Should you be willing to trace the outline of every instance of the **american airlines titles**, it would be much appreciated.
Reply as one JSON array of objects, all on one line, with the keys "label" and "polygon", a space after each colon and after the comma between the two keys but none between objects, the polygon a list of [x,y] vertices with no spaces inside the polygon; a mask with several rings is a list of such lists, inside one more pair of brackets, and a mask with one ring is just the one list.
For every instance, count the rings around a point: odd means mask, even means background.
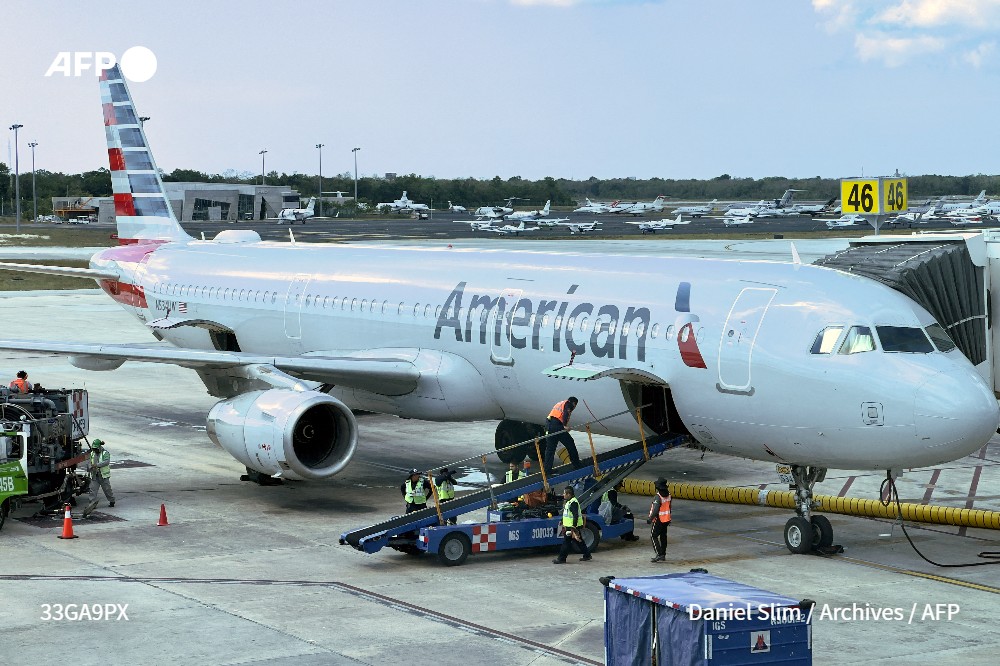
[{"label": "american airlines titles", "polygon": [[[473,323],[478,321],[478,343],[485,345],[490,334],[489,328],[492,321],[493,346],[500,346],[508,340],[514,349],[544,349],[542,337],[547,338],[551,329],[551,351],[559,352],[564,349],[578,356],[589,353],[598,358],[627,359],[629,336],[630,331],[635,339],[637,361],[645,361],[645,347],[651,316],[648,308],[628,306],[623,317],[618,306],[607,304],[598,306],[589,302],[580,302],[570,309],[571,301],[539,300],[537,305],[530,299],[508,292],[501,295],[471,294],[466,305],[465,294],[466,282],[459,282],[449,295],[438,317],[433,338],[440,339],[443,328],[453,328],[456,342],[473,343]],[[552,328],[542,331],[543,321],[548,316],[554,317]],[[580,285],[571,285],[566,293],[572,296]],[[591,326],[582,326],[584,319],[590,320]],[[586,328],[591,328],[588,341]]]}]

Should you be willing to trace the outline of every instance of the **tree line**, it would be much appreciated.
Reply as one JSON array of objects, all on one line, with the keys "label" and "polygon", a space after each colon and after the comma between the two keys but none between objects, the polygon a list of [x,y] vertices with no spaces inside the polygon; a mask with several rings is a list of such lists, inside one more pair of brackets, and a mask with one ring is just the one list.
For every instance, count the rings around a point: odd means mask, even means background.
[{"label": "tree line", "polygon": [[[648,200],[663,194],[682,201],[699,200],[750,201],[779,198],[788,188],[806,190],[798,199],[821,200],[839,196],[839,180],[830,178],[739,178],[725,174],[709,179],[637,179],[627,178],[572,180],[549,177],[532,181],[521,177],[482,179],[467,178],[445,179],[402,174],[390,179],[367,176],[358,179],[359,201],[370,204],[393,201],[405,190],[411,200],[443,209],[449,201],[470,208],[500,204],[515,196],[521,206],[542,206],[547,199],[556,207],[577,206],[585,197],[597,201],[624,200]],[[39,214],[51,214],[51,198],[62,196],[94,197],[111,195],[111,177],[107,168],[75,174],[37,170],[35,174]],[[910,201],[935,196],[976,196],[982,189],[995,195],[1000,193],[1000,175],[977,174],[964,176],[927,175],[907,176]],[[260,175],[232,170],[213,175],[187,168],[161,173],[163,181],[248,184],[260,183]],[[297,191],[304,197],[314,196],[319,191],[318,175],[271,172],[266,177],[267,185],[280,185]],[[5,216],[13,215],[14,176],[7,164],[0,162],[0,208]],[[323,176],[323,192],[341,191],[353,197],[354,179],[350,172]],[[31,175],[29,171],[21,173],[22,216],[30,218],[32,201]]]}]

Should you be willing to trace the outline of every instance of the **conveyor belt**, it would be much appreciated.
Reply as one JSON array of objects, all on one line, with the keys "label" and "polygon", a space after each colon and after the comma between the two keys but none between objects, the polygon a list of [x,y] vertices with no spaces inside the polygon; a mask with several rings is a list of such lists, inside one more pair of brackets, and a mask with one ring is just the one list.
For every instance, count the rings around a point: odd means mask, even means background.
[{"label": "conveyor belt", "polygon": [[[426,509],[395,517],[381,523],[342,534],[339,542],[367,552],[374,552],[387,545],[390,537],[439,524],[437,509],[432,506]],[[537,491],[543,487],[542,474],[536,473],[522,479],[496,486],[491,491],[487,489],[463,495],[441,504],[441,514],[444,519],[457,516],[490,506],[494,498],[498,501],[509,501],[527,493]],[[634,470],[638,463],[644,462],[643,445],[640,441],[597,455],[599,469],[604,473],[628,466],[628,473]],[[554,468],[548,479],[550,486],[570,482],[594,474],[591,459],[584,459],[582,466],[576,469],[568,464]],[[684,436],[664,435],[647,440],[647,450],[651,458],[687,441]]]}]

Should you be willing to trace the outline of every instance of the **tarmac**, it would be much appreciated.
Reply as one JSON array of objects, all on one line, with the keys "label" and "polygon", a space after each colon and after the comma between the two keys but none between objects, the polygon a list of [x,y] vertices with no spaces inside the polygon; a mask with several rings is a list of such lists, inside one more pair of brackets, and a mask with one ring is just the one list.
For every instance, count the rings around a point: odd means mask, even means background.
[{"label": "tarmac", "polygon": [[[244,468],[207,439],[204,418],[214,402],[192,371],[165,365],[128,363],[114,373],[76,370],[63,358],[8,353],[2,360],[8,376],[23,368],[46,387],[86,387],[90,394],[91,436],[104,439],[112,456],[116,508],[102,501],[92,519],[82,520],[83,500],[73,512],[78,540],[58,540],[62,517],[34,518],[31,504],[14,513],[0,534],[4,564],[0,580],[0,656],[26,664],[210,663],[215,664],[374,664],[415,659],[476,664],[594,664],[603,662],[603,576],[634,577],[706,568],[710,573],[788,596],[816,600],[813,622],[814,664],[995,664],[998,565],[941,569],[921,560],[893,521],[830,515],[842,556],[790,555],[781,539],[788,511],[676,500],[666,563],[653,565],[644,517],[649,498],[622,496],[639,517],[640,542],[604,541],[590,562],[553,566],[553,551],[512,551],[473,555],[462,567],[446,568],[432,556],[414,557],[388,549],[369,555],[338,544],[342,532],[383,520],[403,510],[399,487],[408,468],[433,469],[493,448],[495,422],[440,424],[359,413],[360,443],[353,463],[333,480],[265,487],[239,480]],[[96,290],[0,294],[6,337],[126,343],[152,341],[144,327]],[[1000,510],[1000,437],[975,454],[935,469],[909,470],[898,482],[901,501]],[[647,463],[636,477],[782,489],[772,465],[684,448]],[[908,525],[907,531],[924,554],[941,563],[978,563],[980,551],[1000,551],[1000,533],[967,528]],[[834,470],[816,492],[866,498],[877,497],[882,477],[876,473]],[[86,604],[111,604],[111,619],[75,619],[55,619]],[[461,468],[461,480],[483,481],[483,466]],[[503,466],[490,455],[485,472],[498,476]],[[623,442],[597,436],[599,452]],[[161,503],[170,525],[157,526]]]}]

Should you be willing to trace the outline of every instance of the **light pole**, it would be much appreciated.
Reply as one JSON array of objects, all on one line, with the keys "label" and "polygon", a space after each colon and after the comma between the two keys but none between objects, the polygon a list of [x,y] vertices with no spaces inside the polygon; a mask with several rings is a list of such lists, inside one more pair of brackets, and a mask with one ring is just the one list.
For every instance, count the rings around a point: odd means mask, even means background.
[{"label": "light pole", "polygon": [[19,233],[20,219],[21,215],[19,185],[19,168],[18,145],[18,130],[24,126],[21,124],[13,124],[9,129],[13,130],[15,134],[15,192],[16,224],[16,232]]},{"label": "light pole", "polygon": [[144,128],[144,122],[150,119],[150,117],[146,116],[140,116],[138,119],[140,123],[140,126]]},{"label": "light pole", "polygon": [[356,147],[351,150],[354,154],[355,178],[355,182],[354,195],[355,207],[358,203],[358,182],[357,159],[357,152],[362,148]]},{"label": "light pole", "polygon": [[264,185],[265,183],[265,167],[264,165],[265,155],[268,151],[264,149],[259,152],[262,159],[262,180],[261,184]]},{"label": "light pole", "polygon": [[319,215],[321,217],[323,216],[322,207],[322,149],[325,144],[320,143],[315,146],[319,152],[319,185],[318,189]]},{"label": "light pole", "polygon": [[36,142],[29,142],[28,146],[31,148],[32,154],[32,182],[33,204],[33,222],[38,223],[37,206],[36,181],[35,174],[35,147],[39,144]]}]

